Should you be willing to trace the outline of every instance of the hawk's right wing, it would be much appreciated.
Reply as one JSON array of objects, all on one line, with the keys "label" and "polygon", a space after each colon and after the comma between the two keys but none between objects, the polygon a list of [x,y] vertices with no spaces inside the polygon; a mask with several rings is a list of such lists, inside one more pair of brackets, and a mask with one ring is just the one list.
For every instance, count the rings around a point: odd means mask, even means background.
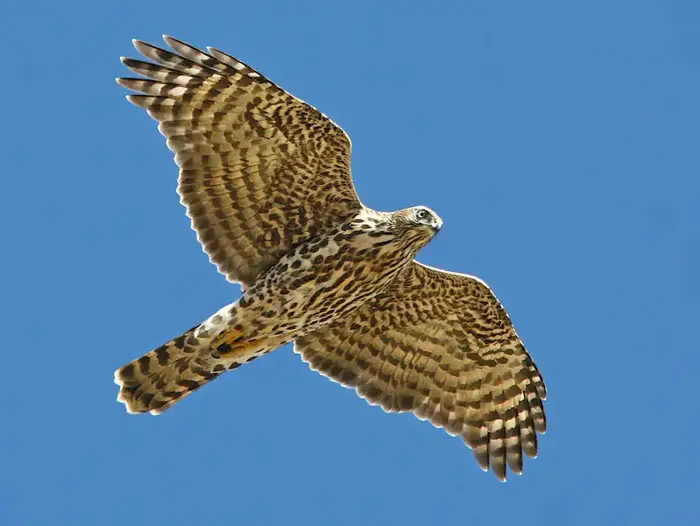
[{"label": "hawk's right wing", "polygon": [[358,394],[374,405],[380,405],[387,411],[410,411],[455,435],[460,435],[470,447],[482,468],[490,467],[499,479],[506,480],[506,464],[516,473],[522,472],[522,454],[534,457],[537,453],[537,432],[543,433],[547,427],[542,401],[547,397],[543,379],[514,329],[509,317],[496,297],[483,282],[471,276],[442,271],[413,262],[385,291],[348,316],[297,340],[294,348],[312,368],[348,387],[355,388]]},{"label": "hawk's right wing", "polygon": [[178,191],[200,241],[211,260],[230,281],[250,284],[296,244],[331,228],[355,215],[362,206],[354,190],[350,168],[351,143],[345,132],[319,111],[288,93],[240,61],[212,47],[206,53],[166,35],[165,40],[176,53],[134,40],[137,50],[158,64],[123,58],[124,65],[148,79],[128,78],[116,79],[123,86],[146,95],[129,95],[130,102],[145,109],[157,121],[180,168]]}]

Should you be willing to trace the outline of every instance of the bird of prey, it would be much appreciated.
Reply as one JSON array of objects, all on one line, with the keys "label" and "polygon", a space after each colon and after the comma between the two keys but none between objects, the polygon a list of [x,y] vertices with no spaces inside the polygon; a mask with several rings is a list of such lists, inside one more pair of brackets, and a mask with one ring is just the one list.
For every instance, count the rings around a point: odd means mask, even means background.
[{"label": "bird of prey", "polygon": [[137,40],[133,45],[150,62],[122,57],[122,63],[141,78],[117,78],[119,84],[138,93],[126,97],[157,121],[179,168],[178,192],[203,249],[227,280],[242,284],[242,296],[183,334],[115,371],[115,382],[120,386],[119,399],[130,413],[161,413],[211,380],[289,342],[308,365],[388,412],[409,412],[462,439],[471,448],[479,465],[504,481],[508,470],[521,474],[524,455],[537,456],[537,433],[545,433],[545,383],[498,299],[483,281],[468,275],[444,271],[418,263],[414,257],[442,227],[442,221],[430,208],[419,206],[392,212],[375,211],[363,205],[355,192],[350,170],[351,142],[346,133],[323,113],[287,92],[240,60],[212,47],[205,52],[172,37],[163,36],[172,52]]}]

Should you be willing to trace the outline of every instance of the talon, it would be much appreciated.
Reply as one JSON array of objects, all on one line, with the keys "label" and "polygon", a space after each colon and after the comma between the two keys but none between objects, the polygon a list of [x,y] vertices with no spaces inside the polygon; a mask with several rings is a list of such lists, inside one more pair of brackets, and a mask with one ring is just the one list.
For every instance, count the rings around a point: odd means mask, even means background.
[{"label": "talon", "polygon": [[231,352],[235,347],[233,344],[238,341],[243,337],[243,333],[240,331],[234,329],[226,332],[220,335],[214,339],[211,346],[218,351],[223,354]]}]

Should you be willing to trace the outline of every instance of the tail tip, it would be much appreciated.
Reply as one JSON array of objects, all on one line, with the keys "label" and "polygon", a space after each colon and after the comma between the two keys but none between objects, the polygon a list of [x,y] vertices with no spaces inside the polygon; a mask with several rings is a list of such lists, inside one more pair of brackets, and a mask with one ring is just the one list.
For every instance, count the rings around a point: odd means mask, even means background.
[{"label": "tail tip", "polygon": [[124,386],[124,382],[122,376],[122,368],[118,368],[120,369],[115,370],[113,380],[116,385],[120,387],[116,400],[119,403],[124,404],[127,414],[137,414],[140,412],[134,408],[133,400],[131,400],[125,395],[127,392]]}]

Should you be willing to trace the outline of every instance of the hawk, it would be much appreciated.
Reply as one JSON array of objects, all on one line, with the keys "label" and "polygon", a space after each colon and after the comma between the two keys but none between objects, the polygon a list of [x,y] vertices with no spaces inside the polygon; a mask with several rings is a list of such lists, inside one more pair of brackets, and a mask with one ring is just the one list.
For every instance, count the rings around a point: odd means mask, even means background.
[{"label": "hawk", "polygon": [[432,209],[420,206],[389,213],[372,210],[362,204],[355,191],[350,170],[351,142],[346,133],[320,111],[293,96],[238,59],[212,47],[205,52],[172,37],[163,36],[172,51],[134,40],[135,48],[151,62],[122,57],[123,64],[142,78],[117,78],[119,85],[140,93],[127,96],[130,102],[146,110],[158,123],[179,168],[178,192],[203,249],[227,280],[242,284],[242,296],[187,332],[115,371],[115,382],[121,387],[118,398],[130,413],[160,413],[215,378],[289,342],[308,365],[388,412],[409,412],[462,439],[472,450],[479,465],[504,481],[508,470],[521,474],[524,455],[537,456],[537,433],[545,433],[545,383],[498,299],[484,282],[472,276],[432,268],[414,261],[416,255],[442,227],[442,221]]}]

